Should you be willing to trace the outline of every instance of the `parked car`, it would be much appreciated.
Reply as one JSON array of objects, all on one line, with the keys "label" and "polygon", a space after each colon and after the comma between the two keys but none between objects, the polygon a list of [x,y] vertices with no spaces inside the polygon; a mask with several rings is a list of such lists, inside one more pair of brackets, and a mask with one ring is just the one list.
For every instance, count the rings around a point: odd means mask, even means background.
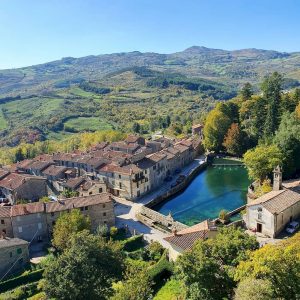
[{"label": "parked car", "polygon": [[286,232],[290,233],[291,234],[295,232],[299,227],[299,222],[293,221],[291,222],[290,222],[286,228]]}]

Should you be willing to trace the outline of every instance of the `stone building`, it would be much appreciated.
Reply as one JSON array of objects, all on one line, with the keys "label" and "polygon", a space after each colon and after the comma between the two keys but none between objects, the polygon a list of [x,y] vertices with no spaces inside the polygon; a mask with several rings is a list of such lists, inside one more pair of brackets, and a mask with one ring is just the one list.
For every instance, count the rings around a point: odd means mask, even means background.
[{"label": "stone building", "polygon": [[249,229],[270,237],[275,237],[283,230],[284,230],[288,223],[300,217],[300,181],[297,180],[290,182],[283,183],[281,171],[278,166],[274,171],[273,190],[270,192],[254,200],[249,199],[246,209],[246,213],[244,217],[246,225]]},{"label": "stone building", "polygon": [[170,245],[169,250],[169,258],[174,261],[178,258],[177,257],[185,251],[190,251],[195,243],[197,241],[215,237],[217,233],[217,228],[209,219],[195,225],[179,231],[174,230],[172,235],[164,238]]},{"label": "stone building", "polygon": [[25,266],[29,264],[29,252],[28,248],[29,242],[16,238],[9,238],[0,236],[0,279],[5,275],[10,275],[18,271],[22,270]]},{"label": "stone building", "polygon": [[91,219],[92,229],[95,229],[99,225],[107,224],[109,226],[113,226],[115,222],[114,207],[113,202],[109,194],[105,193],[81,197],[77,197],[46,203],[40,203],[40,202],[17,205],[9,207],[0,207],[1,232],[8,236],[22,239],[33,243],[39,241],[47,241],[50,239],[53,226],[56,220],[62,212],[68,212],[73,209],[79,209],[83,214],[88,215]]},{"label": "stone building", "polygon": [[22,199],[26,200],[35,201],[47,195],[47,186],[46,179],[42,177],[23,174],[12,173],[8,173],[0,179],[0,197],[8,199],[11,204],[15,204],[17,200]]},{"label": "stone building", "polygon": [[11,237],[13,236],[13,232],[11,218],[11,207],[9,206],[0,206],[0,236],[7,236]]},{"label": "stone building", "polygon": [[49,203],[47,203],[46,208],[46,218],[48,234],[50,239],[53,229],[53,227],[58,217],[63,213],[70,210],[75,209],[79,209],[83,215],[90,216],[91,222],[92,231],[95,231],[99,225],[106,225],[109,227],[113,226],[115,223],[114,207],[113,202],[111,198],[108,194],[104,193],[103,194],[91,195],[93,196],[76,197]]}]

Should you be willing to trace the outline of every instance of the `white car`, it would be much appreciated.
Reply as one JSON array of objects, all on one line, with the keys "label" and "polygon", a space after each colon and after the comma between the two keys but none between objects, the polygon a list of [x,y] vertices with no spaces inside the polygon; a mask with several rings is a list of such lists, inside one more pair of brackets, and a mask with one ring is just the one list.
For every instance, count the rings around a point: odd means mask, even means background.
[{"label": "white car", "polygon": [[295,232],[299,227],[299,222],[293,221],[291,222],[290,222],[288,226],[286,228],[286,232],[290,233],[291,234]]}]

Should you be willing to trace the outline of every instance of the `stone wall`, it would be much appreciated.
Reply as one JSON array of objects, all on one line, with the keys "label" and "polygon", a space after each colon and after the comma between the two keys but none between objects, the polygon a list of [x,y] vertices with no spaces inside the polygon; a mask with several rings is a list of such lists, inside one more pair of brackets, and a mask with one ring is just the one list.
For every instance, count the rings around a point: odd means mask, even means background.
[{"label": "stone wall", "polygon": [[175,228],[179,231],[180,230],[187,228],[188,226],[179,222],[174,220],[170,215],[166,216],[145,206],[141,206],[141,207],[138,213],[139,217],[139,220],[146,224],[147,225],[153,226],[154,225],[158,225],[159,228],[161,224],[163,228],[161,228],[163,231],[170,232]]}]

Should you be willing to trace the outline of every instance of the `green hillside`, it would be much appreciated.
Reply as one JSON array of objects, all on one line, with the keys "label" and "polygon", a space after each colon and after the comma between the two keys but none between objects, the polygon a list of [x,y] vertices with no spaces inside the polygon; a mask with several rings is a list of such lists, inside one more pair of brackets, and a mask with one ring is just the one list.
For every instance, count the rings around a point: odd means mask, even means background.
[{"label": "green hillside", "polygon": [[217,100],[226,100],[234,97],[242,84],[248,81],[256,88],[264,75],[277,70],[286,75],[285,89],[289,89],[299,85],[300,75],[300,53],[282,53],[274,51],[251,49],[229,51],[199,47],[192,47],[181,52],[170,54],[144,53],[136,52],[83,57],[79,58],[69,58],[30,67],[8,70],[0,70],[0,129],[1,145],[13,146],[22,141],[30,142],[51,137],[56,139],[74,132],[91,131],[114,128],[126,132],[138,129],[142,133],[150,133],[156,130],[165,130],[171,125],[172,131],[179,134],[186,129],[183,127],[201,118],[202,113],[208,111]]}]

